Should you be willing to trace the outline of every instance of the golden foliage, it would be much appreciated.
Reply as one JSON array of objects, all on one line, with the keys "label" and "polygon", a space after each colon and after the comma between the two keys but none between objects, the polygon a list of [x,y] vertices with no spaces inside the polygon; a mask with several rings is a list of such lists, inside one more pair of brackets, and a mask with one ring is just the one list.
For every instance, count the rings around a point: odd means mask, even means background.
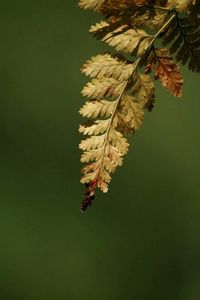
[{"label": "golden foliage", "polygon": [[158,64],[155,75],[155,78],[160,78],[162,85],[170,91],[174,96],[181,97],[182,95],[182,91],[183,81],[178,64],[173,62],[173,58],[169,55],[169,53],[167,49],[159,49],[156,54],[157,56]]},{"label": "golden foliage", "polygon": [[183,92],[183,79],[181,74],[180,71],[179,65],[173,61],[173,57],[169,54],[169,50],[164,48],[159,48],[161,49],[154,49],[149,59],[149,64],[147,67],[146,72],[151,71],[155,68],[155,79],[159,78],[163,86],[170,91],[173,95],[177,97],[181,97]]},{"label": "golden foliage", "polygon": [[117,51],[123,51],[126,53],[132,54],[136,56],[140,56],[144,54],[144,52],[148,49],[149,45],[153,39],[153,36],[147,34],[144,30],[140,29],[131,29],[126,25],[122,25],[115,30],[111,32],[110,32],[103,37],[102,40],[103,41],[107,43],[111,46],[115,47]]},{"label": "golden foliage", "polygon": [[106,0],[80,0],[79,4],[81,8],[86,9],[92,9],[97,10],[102,6],[105,1]]},{"label": "golden foliage", "polygon": [[92,77],[102,78],[105,77],[113,78],[120,81],[126,80],[130,77],[133,72],[134,67],[132,63],[127,63],[121,60],[120,60],[116,57],[114,57],[109,54],[106,54],[102,55],[98,55],[94,57],[93,57],[84,64],[82,68],[82,72],[86,75]]},{"label": "golden foliage", "polygon": [[[82,140],[79,146],[82,151],[81,162],[85,164],[82,170],[81,182],[86,185],[85,197],[81,205],[82,211],[91,206],[95,196],[95,192],[97,188],[106,193],[112,176],[117,167],[122,165],[124,157],[128,151],[129,145],[127,134],[134,133],[142,124],[145,110],[151,111],[154,105],[154,80],[159,78],[162,84],[166,88],[175,96],[181,97],[182,93],[183,81],[178,63],[174,61],[174,57],[169,53],[176,53],[176,59],[184,63],[189,62],[189,68],[195,71],[200,71],[200,46],[199,19],[200,5],[199,0],[195,1],[183,0],[178,1],[172,0],[80,0],[79,4],[82,8],[95,10],[104,15],[105,20],[91,26],[90,31],[93,35],[118,51],[116,55],[107,53],[94,56],[83,65],[81,71],[92,79],[83,87],[82,94],[87,100],[80,110],[80,114],[85,118],[89,119],[85,124],[80,126],[79,130],[86,138]],[[155,44],[158,38],[162,38],[164,45],[170,44],[170,51],[166,48],[156,48]],[[153,79],[150,73],[155,72]],[[193,31],[190,38],[189,30]],[[128,55],[129,59],[122,54]],[[195,60],[197,65],[193,64]]]}]

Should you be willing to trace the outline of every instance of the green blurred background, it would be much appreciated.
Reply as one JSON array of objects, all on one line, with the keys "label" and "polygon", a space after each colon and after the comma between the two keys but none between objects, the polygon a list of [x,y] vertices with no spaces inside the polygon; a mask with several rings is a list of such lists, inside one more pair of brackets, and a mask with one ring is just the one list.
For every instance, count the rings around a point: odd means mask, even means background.
[{"label": "green blurred background", "polygon": [[181,100],[173,97],[157,83],[156,107],[152,113],[147,114],[142,128],[131,141],[131,148],[123,166],[114,176],[108,194],[99,194],[92,209],[88,210],[86,214],[81,214],[79,208],[83,187],[79,184],[80,170],[78,143],[81,137],[77,130],[81,120],[78,111],[83,102],[79,92],[87,79],[78,72],[83,62],[91,56],[105,50],[105,46],[88,35],[88,27],[100,18],[93,13],[80,10],[77,6],[77,1],[65,0],[31,0],[27,1],[1,0],[0,11],[0,137],[1,141],[0,154],[1,165],[0,178],[0,300],[7,300],[140,300],[200,300],[200,240],[199,236],[200,222],[200,120],[199,116],[200,106],[199,76],[183,69],[185,79],[184,96]]}]

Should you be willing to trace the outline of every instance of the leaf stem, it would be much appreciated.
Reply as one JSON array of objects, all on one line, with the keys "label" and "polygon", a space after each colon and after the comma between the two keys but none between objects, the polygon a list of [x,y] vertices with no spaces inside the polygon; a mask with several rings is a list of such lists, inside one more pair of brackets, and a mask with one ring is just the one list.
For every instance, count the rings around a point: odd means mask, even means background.
[{"label": "leaf stem", "polygon": [[173,13],[173,14],[168,20],[160,29],[154,36],[154,38],[151,44],[150,43],[150,47],[155,40],[167,27],[173,20],[175,17],[176,19],[176,13]]}]

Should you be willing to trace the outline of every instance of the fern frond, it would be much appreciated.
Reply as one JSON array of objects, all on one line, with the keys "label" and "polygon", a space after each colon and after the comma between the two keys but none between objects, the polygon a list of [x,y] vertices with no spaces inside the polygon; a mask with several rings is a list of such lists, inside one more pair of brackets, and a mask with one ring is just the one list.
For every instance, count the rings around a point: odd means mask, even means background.
[{"label": "fern frond", "polygon": [[114,78],[115,79],[121,81],[126,80],[130,77],[133,72],[134,67],[132,63],[127,63],[109,54],[106,54],[102,55],[98,55],[94,57],[93,57],[84,64],[82,68],[82,72],[88,76],[92,77],[96,77],[100,79],[104,77]]},{"label": "fern frond", "polygon": [[111,115],[115,105],[115,101],[99,100],[101,101],[97,101],[87,102],[86,103],[80,110],[80,114],[84,117],[92,118],[103,117],[108,117]]},{"label": "fern frond", "polygon": [[93,24],[89,30],[90,33],[94,33],[95,34],[96,32],[100,32],[106,30],[106,33],[110,25],[109,23],[105,21],[100,21],[102,22],[96,23],[94,26]]},{"label": "fern frond", "polygon": [[163,39],[163,44],[165,45],[170,44],[170,52],[175,55],[177,61],[183,64],[188,64],[189,69],[196,72],[200,72],[200,35],[199,20],[194,18],[190,13],[184,17],[180,17],[177,15],[176,19],[170,25],[166,30]]},{"label": "fern frond", "polygon": [[[107,192],[107,186],[111,179],[110,173],[114,171],[118,165],[122,165],[122,156],[128,151],[128,142],[120,133],[117,129],[118,121],[118,111],[120,102],[127,85],[127,81],[123,81],[119,95],[111,95],[116,97],[115,101],[112,101],[104,100],[86,103],[81,110],[81,113],[90,117],[92,109],[92,117],[101,118],[94,121],[93,125],[87,126],[81,126],[80,130],[83,134],[91,135],[92,137],[84,141],[80,144],[80,148],[85,150],[80,161],[85,162],[92,162],[82,169],[83,175],[81,182],[88,185],[88,189],[90,192],[85,199],[82,204],[82,210],[85,210],[91,203],[96,188],[100,188],[103,192]],[[92,104],[94,108],[90,108]],[[93,114],[96,109],[95,115]]]},{"label": "fern frond", "polygon": [[136,73],[135,74],[135,83],[132,88],[131,91],[131,92],[133,95],[138,94],[138,97],[145,108],[147,108],[149,112],[150,111],[153,109],[154,104],[155,92],[155,88],[154,83],[149,75],[143,74],[138,72]]},{"label": "fern frond", "polygon": [[101,99],[106,97],[114,97],[119,95],[122,87],[123,86],[123,82],[121,82],[113,78],[103,77],[99,79],[97,78],[92,79],[92,81],[87,83],[85,87],[84,87],[82,91],[82,95],[93,99]]},{"label": "fern frond", "polygon": [[166,49],[160,49],[156,51],[157,61],[158,61],[158,65],[156,69],[155,78],[160,78],[162,85],[171,92],[174,96],[179,97],[181,97],[183,92],[182,87],[183,89],[183,80],[182,76],[180,72],[179,66],[178,64],[173,62],[173,58],[169,55],[169,51]]},{"label": "fern frond", "polygon": [[167,14],[167,9],[163,6],[165,1],[137,1],[129,0],[123,1],[105,1],[101,7],[99,11],[106,17],[109,22],[113,23],[117,23],[130,24],[133,26],[138,26],[141,28],[147,28],[156,26],[162,24]]},{"label": "fern frond", "polygon": [[144,107],[142,103],[139,103],[137,98],[133,96],[126,94],[122,99],[121,104],[122,116],[125,116],[126,122],[127,125],[128,123],[129,128],[136,129],[134,130],[139,129],[142,123],[144,114]]},{"label": "fern frond", "polygon": [[[153,97],[154,91],[153,83],[148,75],[138,73],[137,68],[139,60],[131,64],[127,62],[116,59],[109,55],[105,54],[94,57],[83,66],[82,71],[93,77],[99,77],[99,79],[95,78],[84,87],[83,94],[88,97],[92,101],[87,101],[79,112],[84,116],[95,120],[91,125],[80,126],[79,130],[82,134],[92,136],[81,142],[80,148],[84,151],[80,160],[84,163],[88,163],[88,165],[82,169],[83,175],[81,182],[88,185],[85,199],[82,204],[82,210],[86,209],[88,205],[91,205],[96,188],[100,188],[103,192],[107,191],[111,177],[110,173],[113,173],[117,167],[122,165],[123,161],[123,156],[127,153],[129,145],[127,140],[123,134],[134,132],[141,126],[145,109],[148,101]],[[123,67],[121,73],[117,70],[118,64]],[[129,86],[130,80],[134,82],[134,88]],[[108,68],[108,61],[112,62]],[[106,63],[99,64],[102,60]],[[110,76],[118,78],[118,80],[111,77]],[[129,67],[126,71],[127,65]]]},{"label": "fern frond", "polygon": [[151,54],[149,61],[149,65],[147,67],[146,72],[151,71],[155,68],[155,79],[159,78],[163,86],[170,91],[173,95],[177,97],[181,97],[183,92],[183,79],[181,74],[180,69],[178,64],[174,62],[173,58],[170,54],[168,49],[163,48],[157,49],[154,48],[154,50]]},{"label": "fern frond", "polygon": [[[98,0],[80,0],[79,5],[85,9],[92,9],[102,14],[106,19],[90,27],[90,33],[116,50],[117,55],[107,53],[94,56],[85,63],[81,69],[83,73],[92,79],[82,89],[82,95],[88,99],[79,111],[82,116],[89,119],[89,123],[80,126],[79,130],[86,138],[82,140],[79,146],[82,151],[81,162],[85,164],[82,170],[81,182],[86,185],[85,197],[81,205],[81,210],[85,211],[93,202],[97,187],[103,192],[107,192],[112,173],[123,164],[124,156],[128,153],[129,143],[126,135],[134,132],[142,126],[145,110],[151,111],[154,105],[155,95],[154,80],[159,79],[164,87],[177,97],[182,97],[183,81],[178,62],[185,64],[188,62],[191,70],[200,72],[200,0]],[[163,44],[169,45],[169,49],[156,47],[155,43],[161,37]],[[147,73],[154,73],[154,77]],[[122,56],[122,51],[127,57]]]},{"label": "fern frond", "polygon": [[103,41],[114,47],[118,51],[124,51],[125,53],[132,54],[136,56],[140,56],[144,54],[144,53],[148,48],[150,44],[154,37],[151,35],[147,34],[144,30],[140,29],[136,29],[130,28],[126,25],[121,26],[115,30],[105,35],[105,37],[101,40]]},{"label": "fern frond", "polygon": [[105,1],[106,0],[80,0],[79,2],[79,6],[84,9],[92,9],[97,10],[102,6]]}]

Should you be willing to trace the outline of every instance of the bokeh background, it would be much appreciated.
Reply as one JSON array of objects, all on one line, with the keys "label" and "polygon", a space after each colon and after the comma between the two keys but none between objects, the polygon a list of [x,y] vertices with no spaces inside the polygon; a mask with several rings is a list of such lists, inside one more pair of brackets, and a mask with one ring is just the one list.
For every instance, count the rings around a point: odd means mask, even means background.
[{"label": "bokeh background", "polygon": [[77,131],[81,118],[77,112],[84,101],[79,94],[86,78],[78,72],[83,62],[91,56],[105,50],[105,46],[91,37],[88,33],[89,26],[100,18],[96,14],[79,10],[76,0],[31,0],[27,1],[1,0],[0,13],[0,155],[0,300],[140,300],[200,300],[200,242],[199,238],[200,222],[200,99],[199,76],[183,69],[185,80],[184,95],[183,99],[176,99],[167,92],[157,83],[156,104],[154,111],[146,115],[143,127],[131,141],[131,148],[123,166],[114,176],[108,194],[103,195],[99,193],[94,206],[85,214],[81,214],[79,208],[83,187],[79,184],[80,170],[78,143],[81,137]]}]

